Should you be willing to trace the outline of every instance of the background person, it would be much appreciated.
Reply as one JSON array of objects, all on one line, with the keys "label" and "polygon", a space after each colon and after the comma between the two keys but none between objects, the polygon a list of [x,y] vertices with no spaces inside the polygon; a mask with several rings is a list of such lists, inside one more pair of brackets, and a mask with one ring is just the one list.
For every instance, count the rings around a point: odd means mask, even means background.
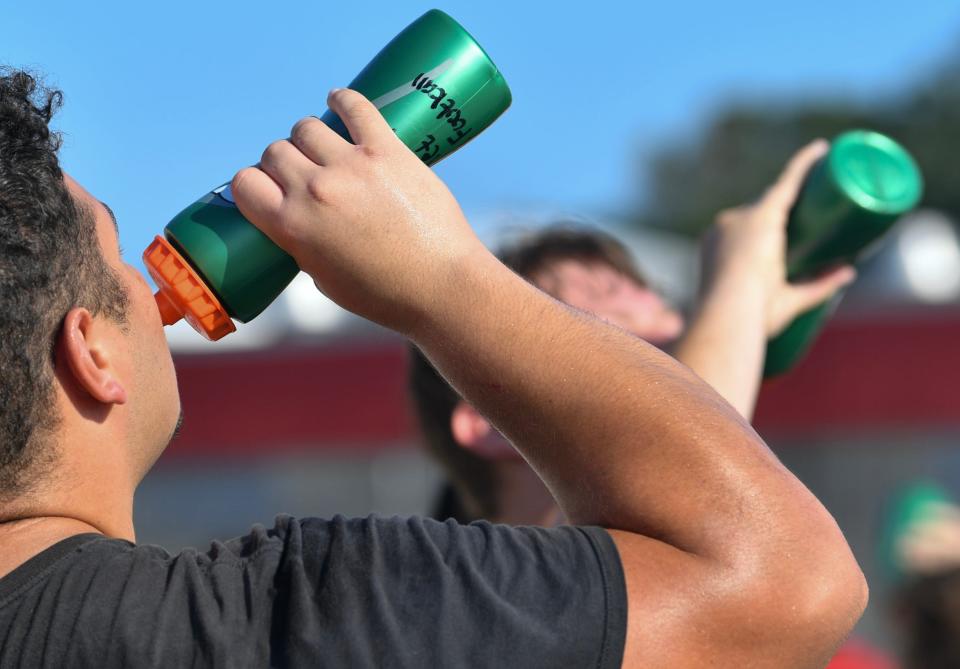
[{"label": "background person", "polygon": [[960,549],[960,508],[946,488],[929,481],[915,481],[895,495],[887,512],[888,538],[883,547],[884,556],[889,563],[896,585],[893,612],[900,643],[904,669],[943,669],[960,666]]},{"label": "background person", "polygon": [[[552,226],[533,234],[500,252],[501,261],[526,280],[558,300],[603,319],[661,348],[674,345],[674,356],[707,381],[748,420],[752,415],[760,384],[767,339],[779,333],[793,318],[830,297],[855,277],[852,267],[839,267],[814,280],[798,284],[787,284],[785,266],[787,216],[809,167],[826,152],[827,144],[818,140],[795,155],[776,184],[757,203],[722,212],[706,240],[699,305],[689,328],[683,333],[683,320],[644,279],[627,249],[611,235],[594,229]],[[560,517],[549,491],[522,458],[477,410],[461,399],[417,350],[412,349],[408,384],[426,448],[452,482],[443,488],[432,515],[440,520],[451,516],[463,522],[480,518],[513,524],[554,525]]]}]

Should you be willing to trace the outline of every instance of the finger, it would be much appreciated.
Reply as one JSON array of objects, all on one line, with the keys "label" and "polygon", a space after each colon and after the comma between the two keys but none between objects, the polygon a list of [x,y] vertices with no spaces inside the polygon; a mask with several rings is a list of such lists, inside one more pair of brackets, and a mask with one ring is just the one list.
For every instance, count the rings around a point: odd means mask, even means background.
[{"label": "finger", "polygon": [[903,538],[902,552],[914,560],[914,561],[936,559],[943,562],[960,562],[960,548],[955,536],[936,531],[936,528],[932,528],[928,531],[912,532]]},{"label": "finger", "polygon": [[277,183],[284,192],[289,192],[300,184],[306,183],[313,172],[317,169],[317,165],[297,148],[287,140],[279,140],[269,145],[262,155],[258,167]]},{"label": "finger", "polygon": [[948,546],[957,546],[960,542],[960,534],[955,526],[949,523],[933,523],[925,528],[926,534],[930,541],[935,542],[939,545]]},{"label": "finger", "polygon": [[799,150],[789,161],[778,179],[767,192],[763,199],[763,203],[777,208],[787,212],[796,200],[805,178],[812,166],[829,151],[829,144],[826,140],[818,139]]},{"label": "finger", "polygon": [[290,143],[298,149],[305,156],[317,165],[327,165],[335,155],[349,149],[349,143],[318,118],[311,116],[302,119],[295,124],[291,131],[290,138]]},{"label": "finger", "polygon": [[349,89],[334,89],[328,96],[328,107],[341,118],[347,128],[354,143],[359,144],[373,146],[396,139],[395,135],[386,121],[374,105],[361,94]]},{"label": "finger", "polygon": [[241,170],[235,175],[231,183],[231,190],[235,203],[245,217],[270,237],[274,238],[273,232],[279,219],[279,213],[283,203],[284,194],[280,186],[267,173],[256,167],[249,167]]},{"label": "finger", "polygon": [[794,284],[789,287],[787,295],[790,311],[798,315],[816,307],[830,299],[843,287],[850,284],[856,277],[856,270],[851,266],[842,266],[826,273],[812,280]]}]

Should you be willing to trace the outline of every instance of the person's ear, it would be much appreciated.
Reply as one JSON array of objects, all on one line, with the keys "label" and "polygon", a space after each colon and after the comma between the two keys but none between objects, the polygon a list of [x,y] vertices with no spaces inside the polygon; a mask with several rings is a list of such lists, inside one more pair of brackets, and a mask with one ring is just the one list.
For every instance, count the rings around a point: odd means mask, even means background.
[{"label": "person's ear", "polygon": [[469,404],[461,400],[455,407],[451,416],[451,431],[455,440],[461,447],[490,460],[515,460],[521,457],[507,439],[501,435],[491,423],[481,415]]},{"label": "person's ear", "polygon": [[461,446],[469,450],[476,451],[483,445],[493,429],[489,422],[482,416],[469,404],[461,400],[456,405],[451,416],[451,430],[454,440]]},{"label": "person's ear", "polygon": [[110,348],[105,329],[93,317],[88,310],[81,308],[72,308],[68,313],[63,322],[61,333],[61,353],[67,369],[78,387],[82,389],[93,399],[104,404],[124,404],[127,399],[126,390],[114,373],[110,363]]}]

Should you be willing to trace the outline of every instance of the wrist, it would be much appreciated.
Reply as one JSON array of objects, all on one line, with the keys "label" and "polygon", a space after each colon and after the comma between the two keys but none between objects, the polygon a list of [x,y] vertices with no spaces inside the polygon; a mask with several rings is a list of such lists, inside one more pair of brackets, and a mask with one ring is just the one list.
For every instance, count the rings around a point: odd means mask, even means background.
[{"label": "wrist", "polygon": [[434,277],[430,289],[423,292],[421,301],[408,326],[400,332],[420,346],[428,346],[434,341],[451,340],[460,336],[464,325],[477,317],[478,313],[495,306],[498,287],[504,279],[521,280],[508,269],[485,247],[479,241],[449,258],[432,273]]},{"label": "wrist", "polygon": [[762,309],[765,304],[770,293],[769,286],[769,281],[762,272],[757,271],[755,264],[736,262],[719,268],[708,281],[702,290],[701,303],[735,301],[743,305],[752,305]]}]

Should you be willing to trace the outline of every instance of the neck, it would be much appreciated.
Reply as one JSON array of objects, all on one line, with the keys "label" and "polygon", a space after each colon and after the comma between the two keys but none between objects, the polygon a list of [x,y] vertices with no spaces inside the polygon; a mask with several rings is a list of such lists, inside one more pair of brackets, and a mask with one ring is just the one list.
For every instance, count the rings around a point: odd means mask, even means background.
[{"label": "neck", "polygon": [[498,468],[498,482],[499,488],[498,497],[500,512],[494,521],[510,525],[526,525],[550,527],[562,523],[562,515],[548,489],[526,462],[520,460],[500,462]]},{"label": "neck", "polygon": [[0,579],[22,564],[43,551],[68,537],[88,533],[100,533],[99,529],[84,522],[71,518],[46,516],[0,522]]},{"label": "neck", "polygon": [[86,441],[76,441],[62,451],[73,451],[63,456],[62,468],[58,462],[57,484],[44,487],[57,492],[41,497],[28,517],[64,519],[82,523],[109,537],[135,541],[133,518],[133,502],[136,483],[131,475],[128,461],[122,450],[129,447],[121,438],[111,442],[103,437]]},{"label": "neck", "polygon": [[[41,484],[43,490],[57,489],[56,494],[33,493],[0,509],[0,552],[6,549],[11,535],[19,536],[39,529],[42,535],[54,528],[63,528],[67,535],[90,532],[102,534],[109,537],[135,541],[135,534],[133,522],[133,494],[125,492],[116,482],[99,478],[78,479],[74,476],[57,476],[57,483],[48,481]],[[70,485],[69,480],[84,482]]]},{"label": "neck", "polygon": [[133,528],[133,492],[124,490],[122,486],[110,481],[108,476],[92,476],[85,478],[80,474],[64,471],[63,463],[58,458],[56,480],[47,480],[40,483],[37,491],[0,509],[0,579],[31,558],[64,539],[80,534],[93,533],[130,541],[136,540]]},{"label": "neck", "polygon": [[81,413],[74,413],[64,410],[58,431],[44,448],[49,448],[55,455],[48,471],[33,485],[28,493],[0,508],[0,542],[6,547],[6,533],[13,529],[16,533],[33,528],[60,528],[72,534],[93,531],[110,537],[134,541],[133,498],[137,482],[133,459],[137,449],[119,416],[105,415],[94,421]]}]

